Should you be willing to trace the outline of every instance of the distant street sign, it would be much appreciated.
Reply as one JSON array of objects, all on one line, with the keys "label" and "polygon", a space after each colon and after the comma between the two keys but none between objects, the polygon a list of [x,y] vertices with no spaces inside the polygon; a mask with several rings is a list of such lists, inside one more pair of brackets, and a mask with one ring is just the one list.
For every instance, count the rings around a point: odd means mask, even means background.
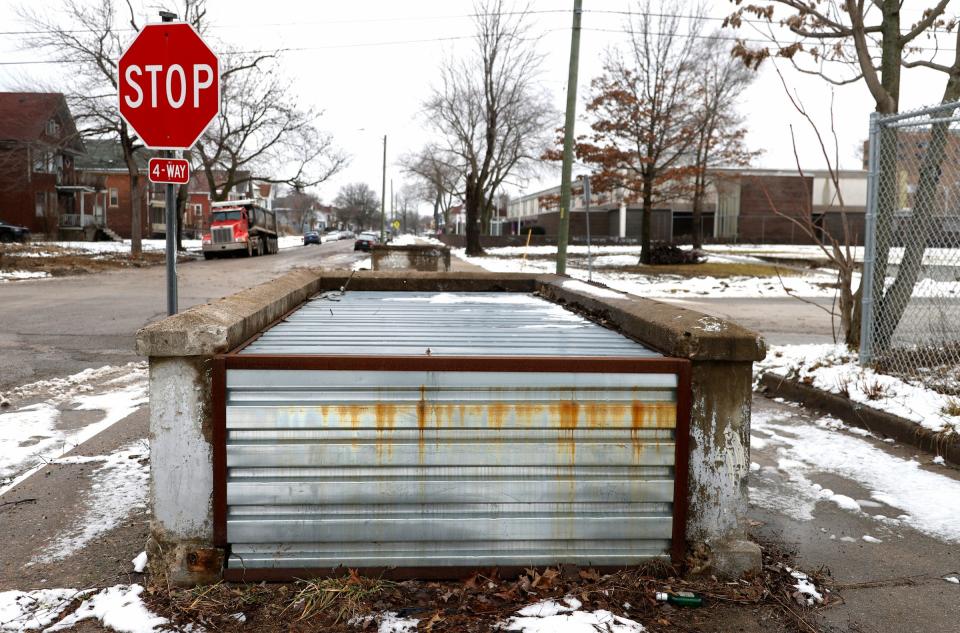
[{"label": "distant street sign", "polygon": [[395,219],[392,223],[392,225],[393,229],[398,230],[400,229],[401,225],[400,221]]},{"label": "distant street sign", "polygon": [[121,117],[137,134],[149,149],[190,149],[220,111],[220,80],[218,59],[191,25],[183,22],[168,22],[144,26],[118,61],[119,109]]},{"label": "distant street sign", "polygon": [[187,184],[190,178],[189,169],[189,162],[183,159],[151,158],[148,164],[148,175],[150,182],[161,184]]}]

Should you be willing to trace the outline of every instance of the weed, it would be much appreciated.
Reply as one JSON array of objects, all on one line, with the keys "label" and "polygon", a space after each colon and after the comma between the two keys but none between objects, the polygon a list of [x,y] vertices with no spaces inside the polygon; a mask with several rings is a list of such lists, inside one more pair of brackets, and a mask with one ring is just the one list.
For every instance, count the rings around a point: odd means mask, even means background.
[{"label": "weed", "polygon": [[842,375],[837,378],[837,389],[839,394],[848,399],[850,398],[850,388],[852,381],[852,377],[848,375]]},{"label": "weed", "polygon": [[960,397],[948,397],[946,400],[946,404],[942,407],[941,411],[946,415],[951,416],[956,416],[960,417]]},{"label": "weed", "polygon": [[335,623],[355,617],[369,599],[380,594],[396,584],[388,581],[361,576],[354,570],[350,570],[349,574],[340,578],[327,578],[311,580],[300,580],[295,585],[299,589],[284,609],[285,613],[288,609],[300,612],[297,621],[305,620],[319,613],[333,613]]},{"label": "weed", "polygon": [[876,378],[871,378],[867,376],[861,376],[858,386],[868,399],[872,401],[886,398],[889,394],[888,388],[884,385]]}]

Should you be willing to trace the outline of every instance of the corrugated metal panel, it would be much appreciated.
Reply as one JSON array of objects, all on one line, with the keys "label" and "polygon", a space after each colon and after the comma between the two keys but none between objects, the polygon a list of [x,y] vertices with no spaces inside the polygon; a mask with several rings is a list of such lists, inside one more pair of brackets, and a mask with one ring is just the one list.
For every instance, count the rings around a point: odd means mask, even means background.
[{"label": "corrugated metal panel", "polygon": [[349,292],[331,293],[310,301],[243,350],[241,354],[305,354],[395,356],[399,355],[514,356],[610,356],[655,357],[660,355],[618,333],[600,326],[537,296],[519,293],[429,293],[401,292]]},{"label": "corrugated metal panel", "polygon": [[[557,564],[624,565],[669,555],[672,529],[677,378],[674,374],[636,373],[481,372],[262,370],[227,370],[227,541],[231,544],[230,568],[519,565]],[[402,337],[408,323],[394,324],[393,340]]]}]

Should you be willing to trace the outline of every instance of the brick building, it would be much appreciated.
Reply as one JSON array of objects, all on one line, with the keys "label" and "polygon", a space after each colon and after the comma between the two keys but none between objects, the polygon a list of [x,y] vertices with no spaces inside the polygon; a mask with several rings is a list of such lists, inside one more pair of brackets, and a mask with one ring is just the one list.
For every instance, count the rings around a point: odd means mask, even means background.
[{"label": "brick building", "polygon": [[85,151],[63,94],[56,93],[23,93],[1,92],[0,97],[0,220],[26,226],[34,233],[56,236],[63,230],[81,231],[87,218],[93,219],[95,209],[86,209],[81,194],[87,189],[77,181],[74,159]]},{"label": "brick building", "polygon": [[[702,233],[707,241],[774,243],[810,243],[814,240],[804,231],[801,225],[811,226],[821,236],[825,230],[839,238],[842,234],[842,216],[837,188],[828,172],[816,169],[802,174],[788,170],[730,168],[715,170],[703,204]],[[531,229],[537,234],[556,237],[560,219],[557,207],[559,186],[519,197],[510,201],[506,217],[492,233],[506,235],[524,235]],[[635,202],[624,200],[623,191],[592,193],[590,204],[590,232],[593,237],[639,240],[641,233],[642,210]],[[681,242],[689,241],[693,226],[691,200],[678,199],[658,206],[651,214],[651,236],[653,240]],[[837,173],[852,243],[862,244],[866,199],[866,172],[862,170],[842,170]],[[576,184],[571,204],[570,223],[570,238],[580,242],[586,235],[586,207],[581,188]]]}]

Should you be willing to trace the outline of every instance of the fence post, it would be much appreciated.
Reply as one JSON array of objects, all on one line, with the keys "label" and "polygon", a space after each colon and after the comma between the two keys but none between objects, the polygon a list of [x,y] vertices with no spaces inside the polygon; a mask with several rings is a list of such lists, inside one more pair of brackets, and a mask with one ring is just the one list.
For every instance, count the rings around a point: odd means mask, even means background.
[{"label": "fence post", "polygon": [[862,296],[859,361],[861,365],[867,365],[871,361],[875,314],[874,310],[873,281],[875,270],[876,242],[876,220],[878,188],[877,184],[879,164],[878,158],[880,125],[878,112],[870,114],[869,133],[867,195],[867,203],[865,212],[863,269],[861,282]]}]

